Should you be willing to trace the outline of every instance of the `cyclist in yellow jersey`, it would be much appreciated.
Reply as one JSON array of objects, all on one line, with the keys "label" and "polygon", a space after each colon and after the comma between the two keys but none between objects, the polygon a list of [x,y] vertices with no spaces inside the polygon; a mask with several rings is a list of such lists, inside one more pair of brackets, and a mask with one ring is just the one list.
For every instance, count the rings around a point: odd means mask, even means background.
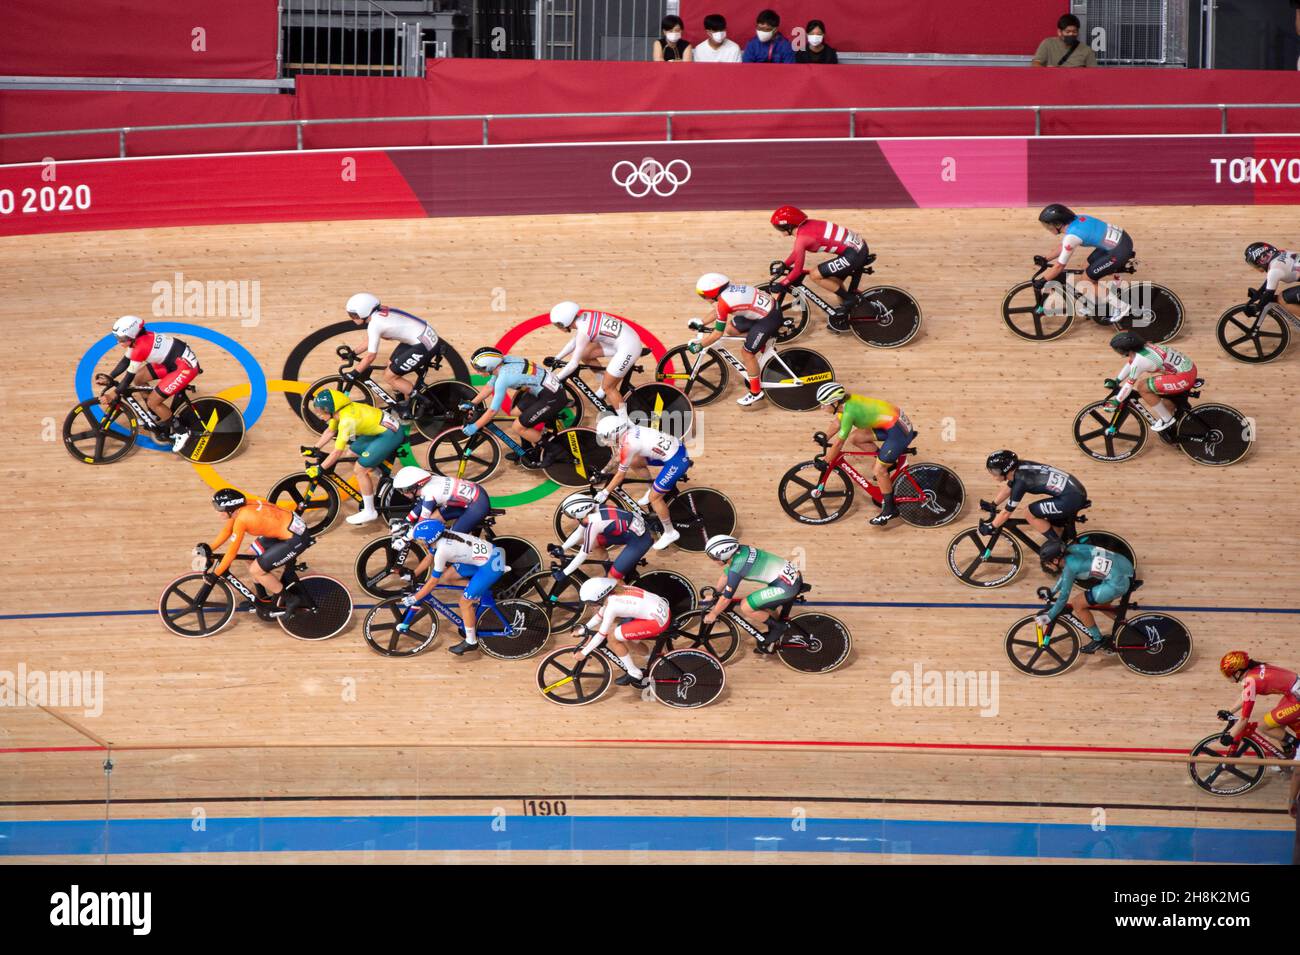
[{"label": "cyclist in yellow jersey", "polygon": [[306,469],[309,477],[316,477],[323,470],[337,463],[346,450],[357,455],[355,470],[358,488],[363,496],[363,504],[360,512],[347,518],[348,523],[359,525],[379,518],[374,501],[377,485],[383,473],[383,464],[408,438],[408,427],[391,414],[371,405],[354,402],[344,393],[331,389],[322,389],[313,400],[313,413],[327,421],[326,429],[316,447],[321,450],[333,443],[333,448],[320,465]]},{"label": "cyclist in yellow jersey", "polygon": [[[881,513],[869,521],[872,525],[882,527],[899,514],[895,503],[891,470],[916,435],[907,416],[899,407],[883,400],[848,394],[842,386],[832,381],[821,386],[817,392],[817,402],[839,420],[839,430],[828,450],[825,459],[828,471],[835,467],[846,445],[853,451],[877,452],[873,466],[873,477],[883,496]],[[823,485],[814,490],[814,496],[820,496]]]}]

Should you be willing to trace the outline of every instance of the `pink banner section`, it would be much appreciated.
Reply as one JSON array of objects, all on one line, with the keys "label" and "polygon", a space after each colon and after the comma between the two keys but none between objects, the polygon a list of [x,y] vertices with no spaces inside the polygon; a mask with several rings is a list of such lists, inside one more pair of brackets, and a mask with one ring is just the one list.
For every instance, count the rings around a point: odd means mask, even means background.
[{"label": "pink banner section", "polygon": [[[928,0],[923,4],[910,0],[789,0],[771,5],[781,16],[780,30],[790,38],[813,17],[826,23],[826,42],[838,50],[860,52],[1007,54],[1032,55],[1042,38],[1056,34],[1056,20],[1069,9],[1068,0],[1020,0],[1003,7],[974,8],[964,0]],[[728,35],[742,46],[755,35],[755,18],[764,5],[750,0],[683,0],[680,6],[686,40],[697,44],[705,38],[702,22],[705,15],[718,13],[726,18]]]},{"label": "pink banner section", "polygon": [[450,147],[306,152],[50,164],[0,168],[0,235],[248,222],[413,217],[770,209],[786,202],[810,208],[944,208],[1037,206],[1052,201],[1089,205],[1300,203],[1300,137],[1208,136],[1094,140],[1001,138],[976,139],[781,141],[738,144],[723,142],[623,143],[570,146]]},{"label": "pink banner section", "polygon": [[970,207],[1018,207],[1026,204],[1027,170],[1027,145],[1025,139],[921,139],[917,140],[884,140],[879,142],[883,154],[916,204],[921,207],[959,208]]}]

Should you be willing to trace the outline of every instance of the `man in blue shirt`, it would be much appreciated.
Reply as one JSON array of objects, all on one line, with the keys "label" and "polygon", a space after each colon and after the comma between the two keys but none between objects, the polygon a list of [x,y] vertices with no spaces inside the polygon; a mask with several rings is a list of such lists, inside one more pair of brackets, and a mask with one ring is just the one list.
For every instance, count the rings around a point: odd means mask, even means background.
[{"label": "man in blue shirt", "polygon": [[770,9],[765,9],[758,14],[756,21],[756,36],[747,43],[742,55],[742,63],[795,63],[795,56],[791,43],[779,30],[780,19],[778,14]]}]

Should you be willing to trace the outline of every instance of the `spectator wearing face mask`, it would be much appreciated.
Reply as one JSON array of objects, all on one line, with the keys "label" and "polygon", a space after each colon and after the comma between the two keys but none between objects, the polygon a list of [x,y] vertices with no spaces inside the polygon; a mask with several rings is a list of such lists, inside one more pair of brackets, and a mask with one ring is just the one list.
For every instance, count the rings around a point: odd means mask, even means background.
[{"label": "spectator wearing face mask", "polygon": [[838,55],[834,48],[825,42],[825,23],[817,18],[809,21],[805,29],[806,47],[796,53],[796,63],[838,64]]},{"label": "spectator wearing face mask", "polygon": [[691,61],[693,57],[692,48],[688,42],[683,39],[683,22],[679,16],[667,15],[661,22],[661,36],[653,43],[653,58],[655,62]]},{"label": "spectator wearing face mask", "polygon": [[751,63],[795,63],[794,50],[788,39],[779,32],[780,19],[778,14],[769,8],[759,13],[756,19],[756,36],[747,43],[742,56],[742,62]]},{"label": "spectator wearing face mask", "polygon": [[742,59],[742,51],[738,44],[727,38],[725,18],[717,13],[704,17],[703,25],[708,38],[694,48],[694,62],[714,62],[739,63]]},{"label": "spectator wearing face mask", "polygon": [[1057,37],[1048,37],[1041,42],[1030,64],[1036,67],[1097,67],[1096,52],[1088,44],[1080,42],[1080,20],[1072,14],[1065,14],[1057,21]]}]

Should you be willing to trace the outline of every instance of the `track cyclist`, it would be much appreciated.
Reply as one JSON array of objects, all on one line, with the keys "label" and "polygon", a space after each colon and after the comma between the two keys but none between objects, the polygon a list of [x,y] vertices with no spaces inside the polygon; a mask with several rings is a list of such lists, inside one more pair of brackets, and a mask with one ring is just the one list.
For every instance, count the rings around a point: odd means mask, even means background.
[{"label": "track cyclist", "polygon": [[626,641],[652,639],[659,636],[669,625],[670,609],[667,601],[660,596],[635,587],[620,586],[617,580],[605,576],[584,580],[579,592],[580,599],[587,605],[595,606],[594,615],[576,629],[576,636],[585,641],[577,651],[578,658],[585,658],[606,640],[628,671],[614,682],[618,685],[644,688],[644,673],[634,661]]},{"label": "track cyclist", "polygon": [[1051,592],[1056,599],[1047,611],[1034,618],[1039,628],[1046,629],[1066,607],[1074,582],[1101,578],[1084,591],[1086,604],[1074,608],[1075,614],[1084,624],[1091,642],[1081,647],[1081,652],[1090,654],[1102,647],[1105,641],[1088,606],[1104,606],[1123,596],[1131,585],[1134,569],[1130,561],[1122,555],[1092,545],[1080,544],[1065,545],[1056,537],[1044,542],[1038,553],[1044,573],[1060,575]]},{"label": "track cyclist", "polygon": [[1087,502],[1086,489],[1075,476],[1051,466],[1021,459],[1012,450],[999,450],[990,454],[986,461],[986,468],[1000,486],[992,504],[1005,506],[989,520],[980,520],[979,531],[986,537],[1005,524],[1027,494],[1046,495],[1028,506],[1027,522],[1047,539],[1058,539],[1058,533],[1052,521],[1063,523],[1073,517]]},{"label": "track cyclist", "polygon": [[731,535],[714,535],[706,542],[705,553],[711,559],[725,566],[717,585],[717,598],[704,617],[704,623],[711,624],[738,599],[737,591],[742,581],[758,582],[762,586],[748,595],[737,607],[741,615],[763,633],[757,644],[757,651],[764,653],[774,653],[786,628],[770,620],[770,612],[767,608],[786,602],[799,594],[802,578],[797,568],[786,559],[749,545],[743,545]]},{"label": "track cyclist", "polygon": [[[475,405],[490,400],[482,415],[462,428],[465,434],[470,437],[492,420],[501,409],[509,392],[515,417],[510,426],[510,433],[519,441],[528,446],[525,464],[548,465],[563,453],[563,448],[541,443],[545,427],[556,420],[566,407],[566,394],[558,377],[550,371],[525,358],[503,355],[496,347],[484,346],[472,353],[471,365],[490,376],[470,401],[461,405],[461,410],[468,411]],[[512,451],[506,456],[513,460],[516,454]]]},{"label": "track cyclist", "polygon": [[[1124,230],[1090,216],[1078,215],[1062,204],[1054,203],[1047,206],[1040,212],[1039,221],[1050,232],[1061,237],[1061,245],[1056,255],[1056,261],[1033,283],[1038,291],[1062,275],[1074,251],[1081,246],[1092,248],[1082,278],[1092,291],[1093,315],[1114,325],[1130,315],[1131,306],[1116,295],[1112,282],[1102,283],[1102,279],[1119,273],[1134,256],[1132,239]],[[1105,309],[1101,308],[1098,297],[1104,285],[1105,291]]]},{"label": "track cyclist", "polygon": [[775,299],[768,293],[751,286],[732,282],[721,273],[706,273],[697,281],[696,294],[713,305],[713,328],[703,339],[688,346],[691,353],[698,353],[727,334],[744,338],[740,356],[745,368],[748,393],[736,401],[744,407],[764,399],[757,356],[780,327],[783,315]]},{"label": "track cyclist", "polygon": [[608,546],[622,546],[607,575],[616,580],[622,580],[634,570],[653,544],[653,538],[642,516],[617,508],[601,505],[587,492],[575,492],[564,499],[561,504],[562,512],[569,518],[578,522],[578,526],[561,545],[564,551],[577,547],[576,554],[564,568],[555,572],[556,578],[564,578],[576,571],[587,558],[594,555],[598,560],[608,560]]},{"label": "track cyclist", "polygon": [[323,461],[306,469],[308,476],[314,478],[337,462],[347,450],[357,455],[355,470],[358,487],[363,497],[362,509],[347,518],[348,523],[356,525],[365,524],[378,518],[379,514],[375,507],[375,494],[384,463],[408,438],[409,428],[391,412],[382,410],[374,406],[352,401],[345,393],[332,389],[321,389],[313,399],[313,412],[328,423],[316,447],[322,451],[333,442],[334,447]]},{"label": "track cyclist", "polygon": [[412,530],[418,522],[437,517],[450,525],[451,530],[468,535],[476,535],[491,510],[490,496],[487,491],[475,482],[444,476],[436,476],[421,468],[407,465],[398,470],[393,481],[393,488],[404,495],[415,497],[415,503],[405,522]]},{"label": "track cyclist", "polygon": [[290,614],[302,603],[299,594],[284,591],[280,578],[284,568],[314,543],[301,517],[295,513],[259,498],[249,498],[240,491],[228,487],[217,490],[212,499],[214,508],[226,517],[221,532],[207,548],[209,552],[215,552],[230,539],[231,545],[210,575],[214,578],[226,573],[238,555],[246,533],[256,536],[250,548],[257,557],[249,564],[257,596],[253,608],[264,620]]},{"label": "track cyclist", "polygon": [[1282,700],[1263,717],[1263,730],[1280,741],[1285,741],[1287,726],[1294,735],[1300,726],[1300,678],[1296,672],[1253,660],[1246,651],[1235,650],[1223,655],[1219,667],[1225,677],[1242,685],[1240,702],[1227,715],[1241,711],[1242,717],[1221,741],[1225,745],[1235,745],[1244,734],[1257,697],[1281,695]]},{"label": "track cyclist", "polygon": [[[401,599],[400,606],[407,610],[430,595],[439,583],[466,584],[458,601],[464,639],[448,651],[458,656],[480,649],[476,633],[477,603],[509,569],[503,550],[480,538],[450,530],[440,520],[421,520],[413,530],[412,538],[425,543],[429,552],[414,571],[416,579],[428,569],[430,577],[419,589]],[[409,628],[404,621],[397,626],[400,632]]]},{"label": "track cyclist", "polygon": [[[832,381],[821,385],[816,394],[817,403],[839,419],[839,430],[827,451],[825,459],[826,473],[835,468],[846,445],[853,451],[876,451],[872,476],[882,493],[882,511],[868,522],[881,528],[898,515],[893,489],[892,468],[916,436],[909,419],[900,408],[883,400],[848,394],[842,385]],[[813,496],[819,496],[824,489],[824,482],[814,489]]]},{"label": "track cyclist", "polygon": [[1106,379],[1105,385],[1110,388],[1119,387],[1119,392],[1107,402],[1107,410],[1116,410],[1134,389],[1158,419],[1151,429],[1157,432],[1163,432],[1174,424],[1173,405],[1164,397],[1190,391],[1197,379],[1196,365],[1189,357],[1170,347],[1145,342],[1135,331],[1124,331],[1113,336],[1109,345],[1127,361],[1113,379]]},{"label": "track cyclist", "polygon": [[435,331],[427,322],[405,311],[382,305],[377,297],[370,293],[363,292],[352,295],[346,303],[346,310],[353,323],[367,328],[367,342],[358,364],[344,375],[348,381],[361,380],[377,359],[381,341],[387,340],[399,342],[391,354],[383,376],[383,384],[408,399],[416,386],[404,376],[423,370],[444,352],[444,345]]},{"label": "track cyclist", "polygon": [[568,362],[555,375],[561,382],[574,373],[580,364],[603,357],[605,364],[601,385],[595,393],[617,411],[624,402],[618,386],[631,370],[642,349],[641,339],[636,331],[625,319],[604,311],[582,308],[571,300],[555,304],[550,313],[550,321],[555,328],[573,332],[571,339],[556,357],[543,363],[552,368],[568,356]]},{"label": "track cyclist", "polygon": [[[170,400],[185,390],[202,372],[195,354],[186,342],[169,334],[150,331],[138,316],[121,316],[113,323],[112,333],[127,352],[110,373],[96,375],[96,382],[102,387],[115,386],[119,396],[130,388],[152,379],[158,380],[156,386],[148,393],[146,403],[158,422],[155,435],[160,441],[171,445],[173,451],[179,453],[195,430],[201,430],[201,422],[176,421],[169,405]],[[106,394],[100,398],[100,405],[106,410],[113,401]]]},{"label": "track cyclist", "polygon": [[601,504],[623,483],[632,468],[648,472],[648,465],[660,468],[650,488],[636,503],[643,507],[650,506],[663,524],[662,534],[652,547],[660,551],[680,538],[680,532],[673,527],[665,497],[693,465],[682,442],[673,436],[645,426],[634,425],[617,415],[607,415],[596,424],[597,443],[615,449],[617,468],[607,485],[593,496]]},{"label": "track cyclist", "polygon": [[[1247,246],[1244,256],[1247,263],[1254,268],[1266,273],[1265,281],[1259,289],[1250,290],[1250,301],[1246,310],[1247,316],[1254,317],[1266,306],[1276,300],[1279,284],[1300,282],[1300,254],[1285,251],[1268,243],[1254,242]],[[1280,304],[1294,316],[1300,317],[1300,286],[1294,286],[1282,292]]]},{"label": "track cyclist", "polygon": [[[791,205],[782,205],[772,215],[770,221],[775,229],[794,238],[794,248],[784,262],[790,271],[772,284],[786,290],[805,275],[823,289],[836,310],[829,316],[829,328],[837,333],[849,330],[849,318],[842,301],[845,294],[854,290],[854,286],[872,260],[866,241],[854,231],[827,220],[811,219],[801,210]],[[833,256],[811,270],[805,270],[805,256],[809,253],[829,253]]]}]

